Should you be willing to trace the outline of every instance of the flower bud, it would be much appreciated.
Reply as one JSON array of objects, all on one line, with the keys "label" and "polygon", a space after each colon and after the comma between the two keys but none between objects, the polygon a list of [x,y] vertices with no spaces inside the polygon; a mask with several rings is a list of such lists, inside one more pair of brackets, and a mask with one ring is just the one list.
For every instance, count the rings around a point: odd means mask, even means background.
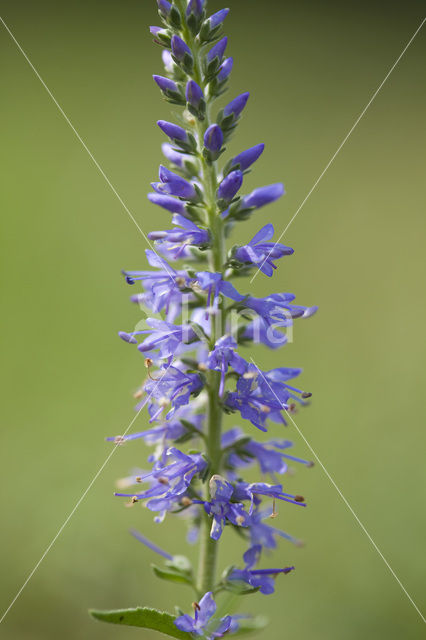
[{"label": "flower bud", "polygon": [[212,15],[208,18],[210,29],[214,29],[215,28],[223,22],[227,16],[229,12],[229,9],[225,8],[225,9],[220,10]]},{"label": "flower bud", "polygon": [[162,76],[154,75],[153,78],[156,83],[159,87],[166,99],[174,103],[177,103],[183,105],[185,104],[185,99],[184,99],[181,91],[176,83],[170,79]]},{"label": "flower bud", "polygon": [[244,197],[242,203],[242,208],[250,208],[252,207],[259,208],[276,200],[282,196],[285,192],[283,184],[277,183],[256,189],[250,194]]},{"label": "flower bud", "polygon": [[168,211],[172,213],[178,213],[182,215],[186,215],[185,203],[177,199],[170,196],[156,193],[149,193],[148,198],[151,202],[157,205],[162,207]]},{"label": "flower bud", "polygon": [[200,103],[204,98],[202,89],[199,86],[194,80],[189,80],[186,86],[186,99],[188,103],[196,109],[199,109]]},{"label": "flower bud", "polygon": [[239,95],[227,105],[225,107],[223,112],[225,117],[233,115],[234,119],[238,118],[246,105],[249,97],[249,91]]},{"label": "flower bud", "polygon": [[153,78],[156,83],[159,87],[164,93],[173,92],[178,92],[178,88],[175,82],[166,77],[161,76],[157,75],[153,75]]},{"label": "flower bud", "polygon": [[229,76],[232,70],[233,64],[233,59],[234,58],[230,57],[226,59],[225,60],[220,67],[218,72],[217,79],[220,82],[224,82]]},{"label": "flower bud", "polygon": [[171,41],[171,45],[172,53],[178,62],[184,63],[188,67],[192,67],[193,63],[193,60],[191,51],[187,44],[177,35],[173,35]]},{"label": "flower bud", "polygon": [[188,138],[187,132],[181,127],[172,123],[162,120],[158,120],[157,124],[160,128],[167,136],[173,140],[177,140],[179,141],[186,142]]},{"label": "flower bud", "polygon": [[223,134],[221,128],[216,124],[212,124],[206,131],[204,137],[204,145],[206,149],[213,152],[217,152],[221,149],[223,142]]},{"label": "flower bud", "polygon": [[247,170],[260,156],[263,152],[265,144],[261,143],[250,148],[242,152],[233,158],[230,163],[231,168],[239,165],[241,172]]},{"label": "flower bud", "polygon": [[187,7],[186,14],[188,18],[192,13],[196,18],[200,18],[202,14],[203,10],[203,4],[204,4],[203,0],[189,0]]},{"label": "flower bud", "polygon": [[217,57],[221,63],[227,44],[227,37],[224,37],[215,45],[212,48],[207,54],[207,62],[210,63]]},{"label": "flower bud", "polygon": [[171,3],[166,0],[157,0],[158,10],[160,15],[165,19],[169,18],[170,11],[172,6]]},{"label": "flower bud", "polygon": [[217,197],[219,201],[223,201],[224,206],[226,206],[230,203],[241,187],[243,179],[243,174],[239,169],[228,174],[222,181],[218,189],[217,193]]}]

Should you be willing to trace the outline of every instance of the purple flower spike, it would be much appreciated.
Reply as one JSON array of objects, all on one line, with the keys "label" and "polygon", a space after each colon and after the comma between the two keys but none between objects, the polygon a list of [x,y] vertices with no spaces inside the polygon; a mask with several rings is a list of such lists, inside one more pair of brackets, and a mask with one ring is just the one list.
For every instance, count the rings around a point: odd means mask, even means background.
[{"label": "purple flower spike", "polygon": [[187,141],[187,132],[181,127],[172,123],[162,120],[158,120],[157,124],[160,128],[167,136],[173,140],[178,140],[183,142]]},{"label": "purple flower spike", "polygon": [[265,145],[262,143],[253,147],[242,152],[233,158],[231,162],[231,166],[235,166],[240,165],[241,172],[247,170],[260,156],[263,153]]},{"label": "purple flower spike", "polygon": [[236,118],[238,118],[245,107],[249,97],[249,91],[239,95],[227,105],[225,106],[224,111],[224,116],[227,117],[232,115]]},{"label": "purple flower spike", "polygon": [[229,204],[241,187],[243,180],[243,173],[239,170],[235,170],[237,171],[233,171],[226,176],[221,183],[217,192],[217,196],[219,200],[223,200],[227,204]]},{"label": "purple flower spike", "polygon": [[274,184],[256,189],[250,194],[244,197],[242,203],[242,208],[259,208],[265,205],[273,202],[281,197],[285,192],[283,184],[279,183]]},{"label": "purple flower spike", "polygon": [[204,137],[204,145],[206,149],[213,152],[217,152],[221,149],[223,142],[223,134],[221,128],[216,124],[212,124],[206,131]]},{"label": "purple flower spike", "polygon": [[208,640],[222,637],[230,628],[232,621],[231,616],[226,616],[216,622],[212,619],[216,611],[217,606],[213,599],[213,592],[207,592],[201,599],[199,603],[194,603],[194,618],[186,614],[177,618],[174,623],[182,631],[202,636]]},{"label": "purple flower spike", "polygon": [[157,205],[162,207],[170,212],[179,214],[184,215],[186,214],[185,203],[170,196],[156,193],[148,193],[148,199],[153,203]]},{"label": "purple flower spike", "polygon": [[189,80],[186,86],[186,99],[189,104],[196,109],[199,109],[200,104],[204,97],[202,89],[199,86],[194,80]]},{"label": "purple flower spike", "polygon": [[187,54],[192,58],[191,51],[187,44],[177,35],[173,35],[171,40],[171,44],[172,52],[176,59],[182,62]]},{"label": "purple flower spike", "polygon": [[222,64],[220,68],[218,73],[217,78],[219,82],[224,82],[229,76],[232,70],[233,66],[233,58],[229,56]]},{"label": "purple flower spike", "polygon": [[[284,540],[300,546],[301,542],[276,526],[281,518],[286,520],[290,505],[306,507],[305,499],[284,482],[296,463],[308,467],[314,464],[289,453],[292,441],[283,439],[282,428],[297,409],[307,405],[312,394],[296,381],[303,369],[283,366],[263,371],[248,356],[256,343],[275,350],[290,341],[292,327],[297,318],[309,318],[317,309],[296,304],[294,293],[265,293],[259,298],[250,293],[248,283],[234,286],[234,276],[242,280],[257,270],[270,277],[282,259],[294,250],[274,241],[274,227],[265,220],[254,235],[245,233],[240,224],[265,205],[278,199],[285,191],[281,183],[244,190],[245,176],[264,151],[264,143],[226,154],[227,143],[236,130],[249,98],[249,92],[237,94],[214,114],[214,102],[226,92],[233,65],[221,27],[230,10],[222,9],[208,16],[206,0],[157,0],[160,27],[150,29],[162,52],[162,75],[152,76],[165,101],[183,109],[171,121],[159,120],[165,158],[147,199],[171,213],[171,221],[148,234],[156,249],[145,250],[148,266],[122,272],[126,282],[134,288],[130,300],[142,310],[144,320],[129,331],[119,331],[119,338],[136,349],[142,371],[134,394],[136,411],[148,410],[144,426],[107,439],[114,446],[134,443],[153,447],[146,460],[117,482],[117,495],[130,507],[140,500],[158,524],[166,519],[172,537],[180,519],[188,520],[188,542],[201,541],[200,584],[190,560],[182,555],[172,555],[137,531],[132,531],[133,536],[165,561],[165,570],[154,567],[155,575],[193,587],[197,601],[170,619],[170,635],[205,640],[241,635],[264,626],[250,615],[219,613],[214,595],[224,590],[240,595],[257,591],[263,594],[273,593],[277,578],[294,570],[282,549],[281,560],[263,569],[263,550],[274,549]],[[239,533],[243,543],[243,562],[236,561],[219,577],[213,565],[215,550],[223,533]],[[223,413],[249,421],[247,430],[235,426],[223,431]],[[165,618],[159,613],[152,616],[152,629],[162,632]],[[269,439],[255,437],[255,432],[275,429]],[[258,476],[244,476],[247,469]]]},{"label": "purple flower spike", "polygon": [[165,77],[157,75],[153,75],[153,78],[156,83],[163,92],[168,93],[166,92],[178,93],[178,88],[175,82]]},{"label": "purple flower spike", "polygon": [[213,29],[223,22],[227,16],[229,12],[229,9],[225,8],[225,9],[220,10],[209,17],[209,20],[210,28]]},{"label": "purple flower spike", "polygon": [[224,37],[215,45],[212,48],[207,54],[207,62],[209,63],[213,61],[217,57],[221,63],[227,44],[227,37]]}]

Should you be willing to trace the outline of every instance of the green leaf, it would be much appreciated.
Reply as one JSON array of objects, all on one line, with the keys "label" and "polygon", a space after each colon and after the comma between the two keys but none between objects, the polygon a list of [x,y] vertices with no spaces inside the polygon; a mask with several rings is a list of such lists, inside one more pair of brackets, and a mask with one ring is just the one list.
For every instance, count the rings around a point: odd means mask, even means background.
[{"label": "green leaf", "polygon": [[176,583],[187,584],[185,585],[193,586],[193,580],[188,576],[176,571],[162,569],[157,566],[153,564],[151,566],[155,575],[159,578]]},{"label": "green leaf", "polygon": [[181,631],[175,626],[174,621],[176,617],[166,612],[162,612],[154,609],[138,607],[140,608],[105,611],[90,610],[89,612],[95,619],[109,623],[140,627],[154,630],[180,640],[189,640],[193,638],[193,634]]},{"label": "green leaf", "polygon": [[258,616],[251,619],[239,622],[239,628],[232,634],[232,638],[235,637],[257,632],[265,628],[269,622],[267,618],[263,616]]}]

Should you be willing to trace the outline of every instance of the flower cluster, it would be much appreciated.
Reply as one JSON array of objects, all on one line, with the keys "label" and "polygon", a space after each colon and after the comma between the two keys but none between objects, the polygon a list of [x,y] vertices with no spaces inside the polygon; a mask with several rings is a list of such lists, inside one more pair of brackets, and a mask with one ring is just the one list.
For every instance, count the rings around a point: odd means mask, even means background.
[{"label": "flower cluster", "polygon": [[[271,278],[278,260],[291,255],[294,249],[273,241],[273,224],[262,225],[250,241],[226,249],[227,240],[235,226],[284,194],[283,184],[270,184],[244,194],[244,177],[264,151],[264,144],[256,144],[222,163],[222,157],[247,105],[249,94],[245,91],[214,111],[215,102],[226,91],[234,60],[227,55],[228,42],[222,31],[228,8],[207,16],[206,0],[157,0],[161,25],[150,29],[156,43],[161,46],[164,73],[153,77],[165,100],[184,109],[177,124],[159,119],[158,127],[168,140],[161,146],[165,160],[147,198],[163,210],[165,230],[149,233],[154,248],[145,251],[151,270],[123,272],[127,283],[138,290],[131,300],[149,310],[149,318],[136,330],[119,334],[124,341],[137,347],[147,372],[145,380],[136,393],[137,409],[147,406],[150,426],[137,433],[109,438],[115,445],[139,439],[155,447],[147,462],[152,466],[121,481],[119,495],[132,504],[142,501],[159,522],[174,516],[184,517],[189,526],[189,541],[202,539],[197,580],[188,561],[160,550],[139,533],[135,537],[166,559],[166,568],[154,570],[159,577],[191,585],[195,591],[194,616],[182,613],[173,620],[176,627],[190,637],[218,638],[248,627],[250,617],[230,615],[215,618],[217,595],[223,592],[273,594],[276,577],[292,572],[295,567],[260,568],[265,550],[277,548],[280,537],[297,545],[297,539],[272,524],[279,511],[306,506],[304,498],[285,489],[279,478],[287,472],[289,464],[313,465],[288,453],[293,443],[284,439],[257,441],[256,434],[267,431],[272,421],[281,430],[286,424],[285,416],[306,403],[311,394],[290,384],[302,371],[298,368],[284,366],[263,372],[252,360],[248,347],[255,340],[272,349],[285,343],[282,328],[292,327],[295,319],[309,317],[317,309],[294,304],[294,294],[280,292],[257,298],[233,284],[231,280],[259,271]],[[216,577],[216,560],[219,541],[233,530],[240,534],[243,545],[240,561]],[[232,413],[251,423],[246,434],[238,427],[222,431],[223,415]],[[258,467],[263,481],[245,482],[240,475],[251,466]]]}]

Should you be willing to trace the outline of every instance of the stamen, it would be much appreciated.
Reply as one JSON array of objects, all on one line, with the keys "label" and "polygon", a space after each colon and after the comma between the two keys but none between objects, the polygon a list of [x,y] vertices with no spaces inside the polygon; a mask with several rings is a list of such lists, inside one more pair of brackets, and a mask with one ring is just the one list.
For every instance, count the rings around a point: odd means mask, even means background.
[{"label": "stamen", "polygon": [[236,521],[239,526],[240,526],[244,523],[245,519],[244,516],[240,515],[241,516],[237,516]]},{"label": "stamen", "polygon": [[190,506],[194,503],[193,502],[189,497],[185,496],[181,499],[181,504],[186,507]]},{"label": "stamen", "polygon": [[305,399],[305,398],[309,398],[313,395],[312,394],[311,392],[302,392],[301,397]]},{"label": "stamen", "polygon": [[271,519],[275,519],[278,515],[278,512],[276,510],[276,501],[274,497],[273,502],[273,508],[272,512],[270,516]]},{"label": "stamen", "polygon": [[148,376],[151,380],[156,381],[160,380],[158,379],[160,378],[153,378],[150,373],[149,369],[153,366],[153,361],[151,358],[147,357],[144,362],[145,367],[148,369]]},{"label": "stamen", "polygon": [[169,484],[169,481],[167,477],[161,476],[158,479],[158,481],[160,484],[167,485]]},{"label": "stamen", "polygon": [[298,502],[305,502],[305,500],[303,496],[299,495],[295,495],[294,498],[295,501]]},{"label": "stamen", "polygon": [[114,439],[113,441],[115,445],[120,445],[124,444],[125,440],[125,437],[121,435],[117,435]]}]

